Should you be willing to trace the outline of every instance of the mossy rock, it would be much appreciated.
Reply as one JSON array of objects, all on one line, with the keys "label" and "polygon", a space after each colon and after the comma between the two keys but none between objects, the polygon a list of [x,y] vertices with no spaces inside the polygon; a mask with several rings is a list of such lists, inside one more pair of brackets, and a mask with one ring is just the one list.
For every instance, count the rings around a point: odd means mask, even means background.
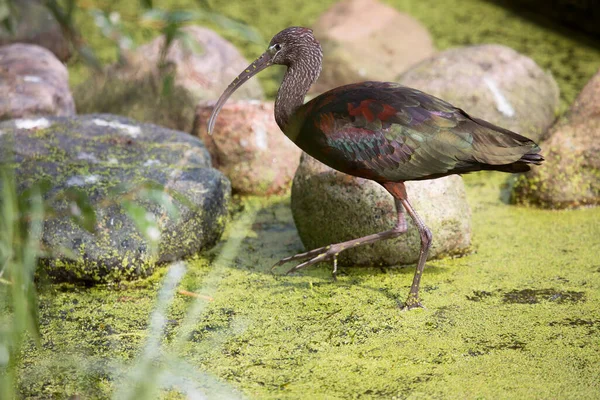
[{"label": "mossy rock", "polygon": [[[294,179],[292,189],[292,210],[295,223],[304,246],[308,250],[361,237],[391,229],[397,220],[393,197],[380,185],[370,180],[354,177],[335,171],[304,153]],[[429,259],[468,251],[471,239],[471,211],[466,200],[465,189],[461,177],[455,175],[439,179],[406,183],[407,191],[412,205],[433,233],[433,241],[429,254]],[[408,231],[396,238],[358,247],[341,252],[338,259],[340,265],[355,266],[388,266],[415,263],[418,259],[421,244],[419,234],[410,217],[406,215]]]},{"label": "mossy rock", "polygon": [[546,160],[542,166],[533,169],[518,179],[514,188],[513,199],[516,203],[528,204],[548,208],[572,208],[582,206],[600,204],[600,70],[584,88],[565,117],[553,128],[549,139],[541,145]]},{"label": "mossy rock", "polygon": [[[6,121],[0,125],[0,162],[14,165],[19,190],[25,190],[41,180],[47,180],[51,186],[46,196],[54,212],[45,219],[42,242],[51,255],[41,261],[50,276],[58,280],[95,282],[143,277],[152,272],[156,264],[177,260],[211,247],[221,236],[227,219],[228,201],[230,197],[230,183],[221,173],[211,167],[210,156],[200,140],[184,133],[149,124],[140,124],[132,120],[112,115],[87,115],[70,118],[60,117]],[[96,214],[95,235],[89,232],[73,222],[70,216],[76,203],[60,194],[75,188],[85,193]],[[157,231],[140,233],[135,222],[126,211],[124,199],[145,207],[145,219],[156,221]],[[146,185],[168,189],[179,216],[167,212],[166,208],[151,200],[140,188]],[[150,252],[151,243],[146,238],[160,237],[157,252]]]}]

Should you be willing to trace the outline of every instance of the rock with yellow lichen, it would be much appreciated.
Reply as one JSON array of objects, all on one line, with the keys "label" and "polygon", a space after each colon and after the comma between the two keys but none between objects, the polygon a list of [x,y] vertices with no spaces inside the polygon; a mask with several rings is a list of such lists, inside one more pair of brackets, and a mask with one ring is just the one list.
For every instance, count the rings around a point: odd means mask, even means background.
[{"label": "rock with yellow lichen", "polygon": [[[45,179],[49,187],[46,197],[52,209],[44,223],[42,242],[49,253],[42,261],[48,274],[57,280],[94,282],[135,278],[151,274],[156,264],[180,259],[211,247],[221,236],[227,216],[230,183],[220,172],[212,168],[209,154],[201,141],[184,133],[107,114],[68,117],[58,117],[12,120],[0,124],[0,163],[14,165],[19,190],[24,190]],[[73,222],[72,216],[79,217],[84,212],[71,193],[84,192],[96,214],[95,233],[91,233]],[[165,190],[172,197],[166,201],[156,201],[156,196]],[[154,244],[157,250],[150,251]]]},{"label": "rock with yellow lichen", "polygon": [[546,162],[539,168],[535,168],[518,179],[514,191],[514,200],[519,203],[531,204],[547,208],[570,208],[600,203],[600,70],[584,88],[565,117],[553,127],[549,139],[541,144]]}]

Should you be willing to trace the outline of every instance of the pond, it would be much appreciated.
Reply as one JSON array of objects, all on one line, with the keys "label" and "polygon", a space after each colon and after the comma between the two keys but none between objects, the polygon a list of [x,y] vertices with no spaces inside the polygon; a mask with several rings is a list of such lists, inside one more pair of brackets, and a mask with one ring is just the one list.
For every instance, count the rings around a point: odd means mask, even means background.
[{"label": "pond", "polygon": [[[289,194],[264,197],[234,196],[231,219],[219,244],[208,252],[158,270],[146,279],[86,287],[72,284],[39,285],[41,344],[27,343],[19,365],[19,393],[25,398],[192,397],[202,392],[209,398],[539,398],[595,398],[600,391],[598,342],[600,338],[600,208],[589,207],[573,210],[550,210],[511,205],[505,202],[510,185],[508,175],[495,172],[481,172],[463,176],[472,213],[472,242],[465,254],[427,261],[422,283],[422,298],[427,308],[403,312],[401,308],[413,276],[414,267],[344,267],[333,281],[330,266],[323,263],[291,275],[270,267],[280,259],[304,250],[293,221]],[[504,7],[500,1],[468,0],[391,0],[386,3],[415,17],[428,28],[438,49],[478,43],[502,43],[530,57],[555,77],[560,89],[560,115],[566,110],[600,64],[600,50],[590,37]],[[278,0],[213,3],[215,10],[253,25],[267,38],[288,25],[311,25],[334,1]],[[265,48],[241,41],[231,32],[216,28],[251,60]],[[275,70],[260,77],[268,97],[274,97],[282,71]],[[85,80],[90,72],[75,61],[69,65],[72,85]],[[109,3],[125,16],[134,2],[92,1],[88,3]],[[167,5],[189,7],[195,1],[163,1]],[[150,32],[140,29],[134,40],[144,42]],[[107,48],[98,52],[105,61],[115,57]],[[101,40],[89,32],[90,44]]]}]

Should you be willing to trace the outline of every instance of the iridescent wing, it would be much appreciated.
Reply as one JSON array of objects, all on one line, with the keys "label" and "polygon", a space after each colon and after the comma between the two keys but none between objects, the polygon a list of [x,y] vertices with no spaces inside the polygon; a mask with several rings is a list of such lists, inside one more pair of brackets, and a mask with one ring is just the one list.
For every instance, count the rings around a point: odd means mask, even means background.
[{"label": "iridescent wing", "polygon": [[303,121],[296,141],[306,152],[325,163],[343,172],[381,181],[398,181],[424,179],[456,173],[462,173],[484,169],[500,169],[518,161],[526,154],[539,151],[539,147],[529,139],[481,120],[471,117],[463,111],[440,99],[417,90],[393,83],[377,82],[364,82],[340,87],[319,96],[302,107],[298,115]]}]

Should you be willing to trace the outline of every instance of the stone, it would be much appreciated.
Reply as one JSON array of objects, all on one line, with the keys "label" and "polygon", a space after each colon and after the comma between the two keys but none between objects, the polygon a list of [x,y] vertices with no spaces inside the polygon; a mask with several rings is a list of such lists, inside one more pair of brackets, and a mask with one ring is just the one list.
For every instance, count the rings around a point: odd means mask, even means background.
[{"label": "stone", "polygon": [[565,117],[552,128],[549,139],[541,144],[543,154],[546,160],[540,167],[534,168],[516,181],[513,193],[513,200],[518,203],[539,206],[545,208],[573,208],[583,206],[600,204],[600,69],[582,91]]},{"label": "stone", "polygon": [[[211,167],[210,156],[200,140],[184,133],[149,124],[140,124],[124,117],[97,114],[72,117],[55,117],[11,120],[0,123],[0,162],[16,164],[16,180],[21,191],[44,179],[49,180],[51,187],[46,196],[54,212],[45,219],[42,244],[53,253],[41,261],[49,276],[61,281],[101,282],[142,277],[151,273],[156,265],[180,259],[209,248],[220,238],[227,218],[231,184],[221,173]],[[70,188],[76,188],[87,194],[97,217],[96,233],[92,234],[76,225],[69,216],[75,205],[60,195]],[[142,235],[131,218],[124,211],[122,196],[126,196],[145,208],[146,218],[157,222],[153,230]],[[167,213],[165,207],[149,199],[140,189],[145,184],[157,184],[171,192],[172,203],[179,211],[179,218]],[[160,238],[157,252],[153,257],[147,237]]]},{"label": "stone", "polygon": [[200,103],[197,108],[196,117],[192,134],[201,138],[204,142],[212,157],[215,166],[231,180],[233,190],[239,193],[261,195],[278,194],[288,191],[300,159],[301,150],[281,132],[274,118],[274,102],[231,100],[222,107],[211,136],[207,132],[207,123],[212,113],[214,103]]},{"label": "stone", "polygon": [[64,35],[60,26],[48,9],[37,0],[19,0],[14,3],[18,15],[16,28],[14,33],[10,33],[3,29],[0,29],[0,46],[16,43],[31,44],[38,45],[49,50],[61,61],[67,61],[72,55],[71,45]]},{"label": "stone", "polygon": [[75,114],[75,108],[68,82],[68,72],[65,66],[48,50],[40,46],[27,44],[13,44],[0,47],[0,90],[3,94],[0,98],[0,120],[45,115],[67,116]]},{"label": "stone", "polygon": [[175,85],[167,90],[163,90],[163,78],[151,74],[132,80],[122,79],[117,76],[109,74],[102,74],[92,78],[76,87],[73,92],[78,112],[82,114],[104,113],[121,115],[142,122],[160,125],[171,129],[190,132],[193,124],[195,107],[195,100],[188,90],[180,86]]},{"label": "stone", "polygon": [[[385,189],[375,182],[337,172],[304,153],[293,182],[291,202],[293,216],[300,237],[307,250],[365,236],[392,228],[397,220],[393,198]],[[471,233],[471,213],[466,198],[464,185],[461,176],[454,175],[438,179],[406,183],[408,197],[414,208],[432,231],[433,241],[429,254],[429,259],[462,252],[470,247]],[[397,238],[382,241],[341,252],[338,258],[339,264],[348,266],[379,265],[387,266],[416,263],[419,255],[420,237],[410,217],[406,215],[409,230]]]},{"label": "stone", "polygon": [[586,121],[590,119],[595,119],[600,118],[600,68],[585,86],[575,100],[568,113],[568,120],[573,123]]},{"label": "stone", "polygon": [[[184,88],[197,100],[212,99],[217,99],[224,90],[249,63],[232,44],[224,39],[212,30],[197,26],[188,26],[182,29],[188,37],[197,43],[198,49],[190,48],[182,43],[182,39],[177,39],[170,47],[165,60],[175,66],[175,84]],[[133,52],[127,55],[125,65],[112,67],[113,73],[125,80],[138,79],[158,72],[157,66],[165,37],[161,36],[148,43],[139,47]],[[236,91],[232,98],[243,99],[262,99],[264,95],[258,80],[251,80]]]},{"label": "stone", "polygon": [[400,83],[423,91],[447,101],[471,115],[523,135],[535,141],[540,141],[554,122],[559,105],[559,89],[551,74],[544,71],[531,59],[506,46],[492,44],[463,47],[446,50],[414,66],[396,79]]},{"label": "stone", "polygon": [[313,27],[315,36],[321,43],[324,54],[323,70],[319,79],[310,92],[319,93],[346,84],[368,80],[391,81],[413,64],[420,62],[433,54],[435,50],[429,32],[416,20],[376,0],[344,0],[335,4],[324,14],[320,17]]}]

